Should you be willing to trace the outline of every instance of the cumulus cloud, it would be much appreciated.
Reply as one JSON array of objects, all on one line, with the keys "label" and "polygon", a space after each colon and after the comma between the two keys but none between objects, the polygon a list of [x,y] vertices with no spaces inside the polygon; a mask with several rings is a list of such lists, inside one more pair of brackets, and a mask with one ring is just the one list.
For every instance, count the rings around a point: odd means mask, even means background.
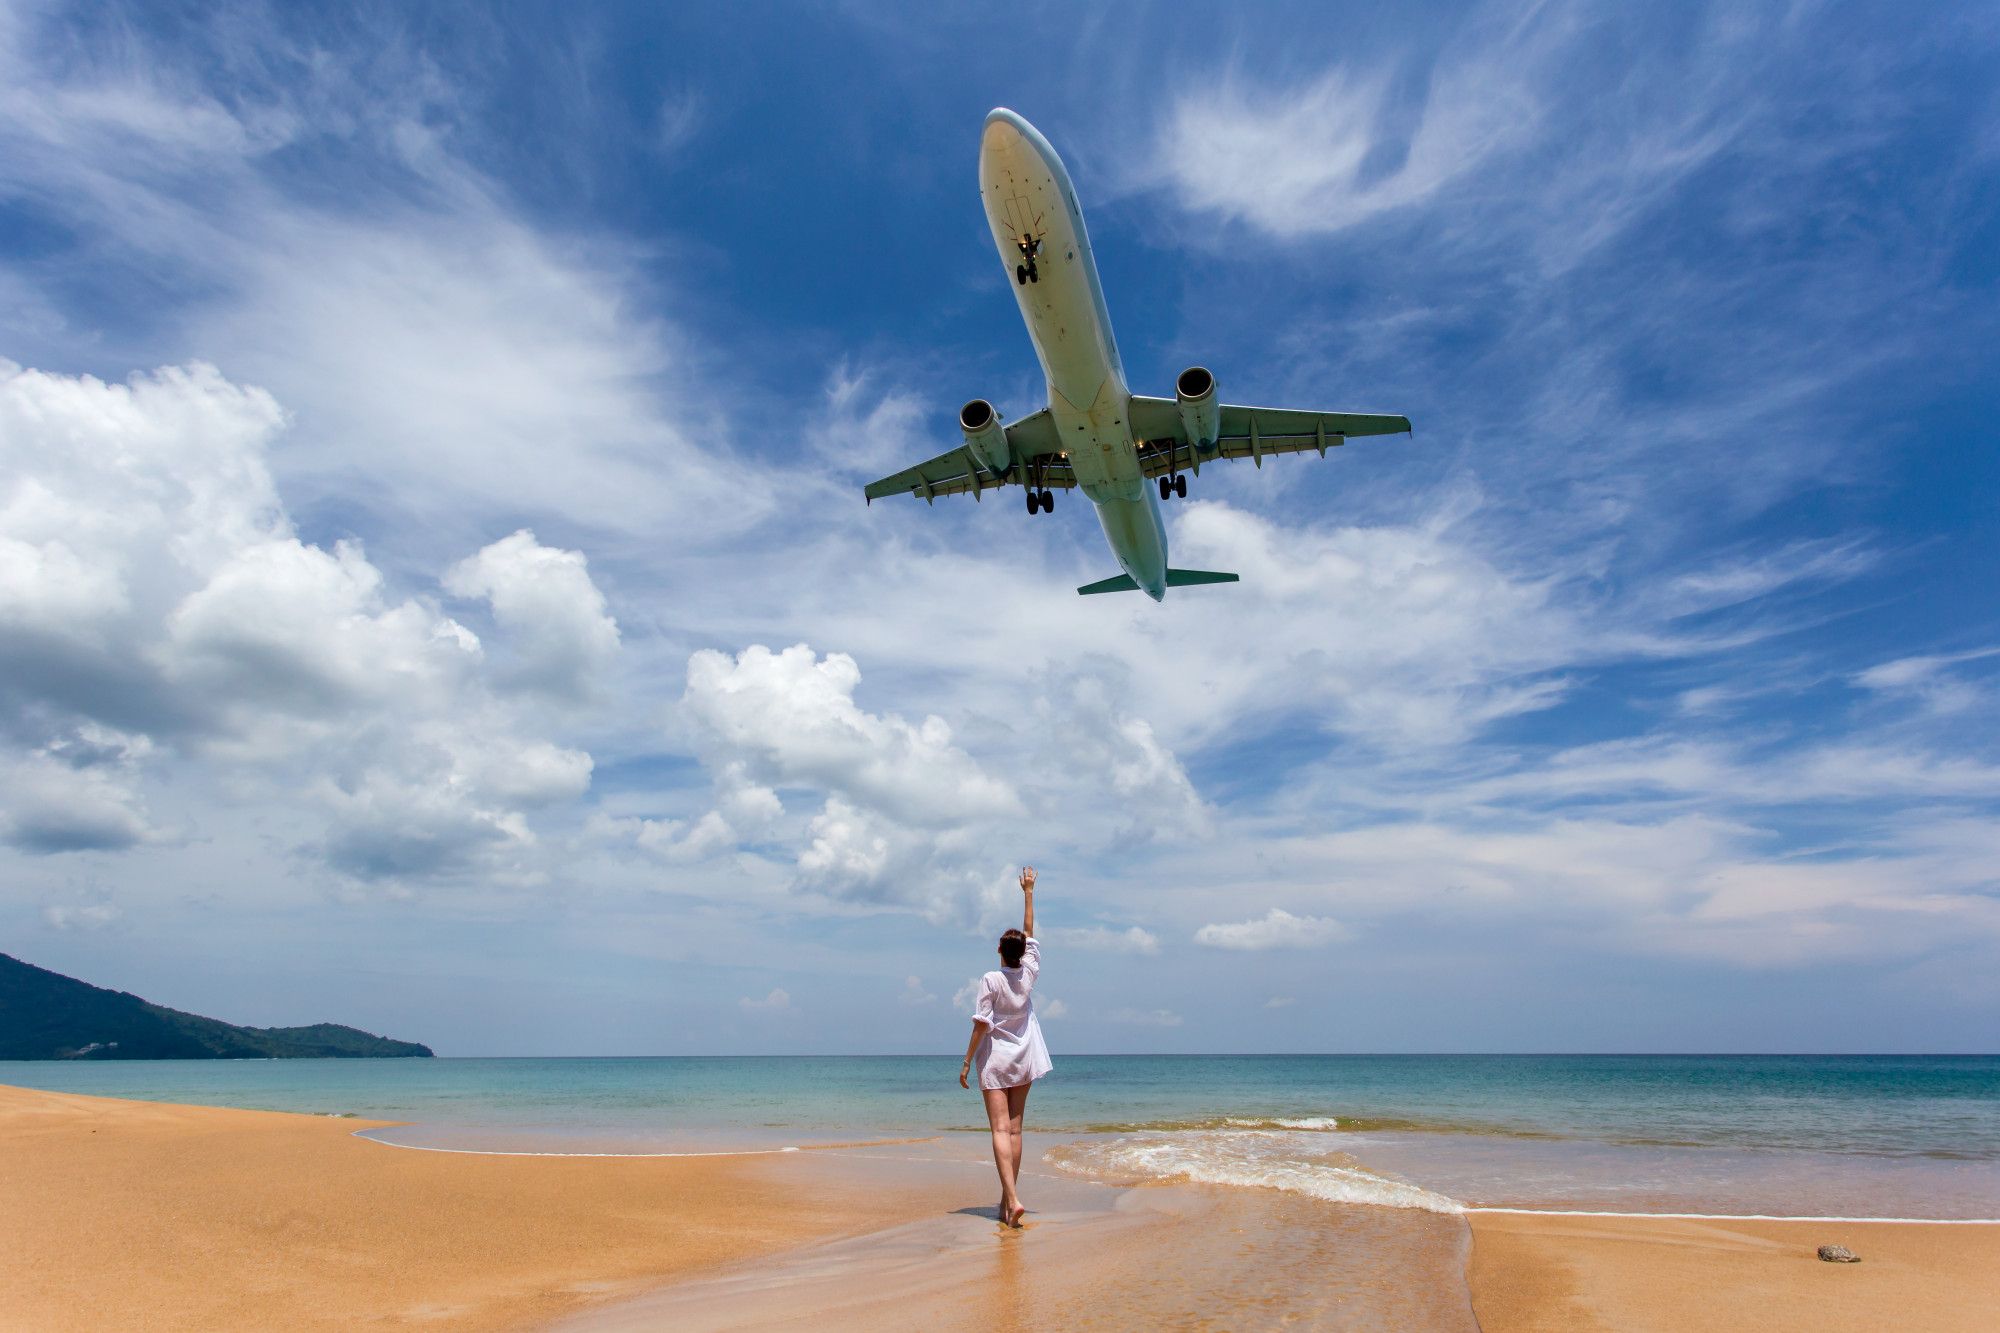
[{"label": "cumulus cloud", "polygon": [[[203,364],[137,375],[124,385],[0,366],[0,692],[25,743],[0,761],[8,798],[0,837],[30,851],[121,850],[161,836],[145,812],[150,773],[169,762],[185,777],[205,770],[242,794],[286,792],[322,813],[323,833],[309,843],[334,870],[363,879],[418,878],[500,866],[535,843],[529,812],[582,796],[593,768],[589,755],[533,733],[536,723],[497,692],[480,638],[419,595],[397,595],[357,542],[315,546],[296,533],[267,468],[266,453],[286,419],[267,393],[238,386]],[[463,567],[460,581],[494,600],[499,639],[522,661],[550,661],[537,598],[553,587],[594,660],[615,648],[615,633],[579,557],[522,539],[496,543]],[[575,656],[548,669],[559,683],[577,680]]]},{"label": "cumulus cloud", "polygon": [[772,825],[784,811],[781,791],[811,792],[821,803],[798,833],[795,868],[803,885],[834,896],[914,906],[935,916],[977,913],[996,900],[1000,865],[982,836],[999,821],[1024,813],[1019,794],[954,743],[950,726],[934,715],[915,723],[897,714],[868,713],[853,698],[862,676],[852,657],[834,652],[821,658],[803,643],[778,652],[756,644],[735,655],[703,650],[690,658],[680,713],[717,788],[717,805],[686,835],[713,852]]},{"label": "cumulus cloud", "polygon": [[920,977],[912,975],[905,978],[904,986],[898,996],[898,1003],[908,1006],[924,1006],[934,1003],[937,997],[926,989]]},{"label": "cumulus cloud", "polygon": [[1039,938],[1068,947],[1090,950],[1155,956],[1159,951],[1159,940],[1155,934],[1135,925],[1122,930],[1094,925],[1090,927],[1044,927],[1038,930]]},{"label": "cumulus cloud", "polygon": [[102,929],[115,923],[123,913],[115,904],[105,903],[45,905],[42,910],[43,919],[51,928],[61,931],[92,931]]},{"label": "cumulus cloud", "polygon": [[612,659],[621,641],[616,621],[607,613],[605,598],[592,581],[582,552],[545,547],[525,528],[490,545],[446,571],[442,584],[456,597],[487,599],[516,659],[513,678],[523,684],[576,700],[586,696],[597,673]]},{"label": "cumulus cloud", "polygon": [[1280,908],[1273,908],[1262,918],[1231,924],[1212,923],[1201,927],[1194,936],[1197,943],[1226,950],[1255,951],[1283,948],[1309,948],[1343,938],[1347,931],[1336,921],[1329,918],[1294,915]]},{"label": "cumulus cloud", "polygon": [[793,1006],[788,992],[781,988],[774,988],[762,998],[744,998],[739,1000],[739,1005],[744,1012],[754,1014],[774,1015],[792,1012]]},{"label": "cumulus cloud", "polygon": [[0,754],[0,840],[33,854],[91,851],[120,851],[163,835],[152,826],[137,786],[138,766],[152,747],[146,737],[129,735],[86,721],[23,755]]},{"label": "cumulus cloud", "polygon": [[774,786],[807,786],[839,791],[884,813],[924,826],[1021,813],[1019,799],[1008,785],[985,773],[953,740],[950,725],[934,715],[913,723],[898,715],[867,713],[853,699],[862,677],[854,658],[838,651],[819,658],[808,645],[799,644],[777,652],[756,644],[735,655],[703,650],[690,659],[682,708],[708,744],[725,752],[760,782]]}]

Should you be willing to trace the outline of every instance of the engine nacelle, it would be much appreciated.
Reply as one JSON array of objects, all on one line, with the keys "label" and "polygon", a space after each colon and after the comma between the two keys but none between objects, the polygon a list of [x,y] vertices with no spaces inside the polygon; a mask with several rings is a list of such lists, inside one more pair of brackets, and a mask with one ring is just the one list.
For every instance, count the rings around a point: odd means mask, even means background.
[{"label": "engine nacelle", "polygon": [[1220,408],[1213,375],[1205,367],[1195,366],[1183,371],[1176,379],[1175,389],[1181,422],[1187,439],[1194,448],[1204,454],[1214,452],[1220,432]]},{"label": "engine nacelle", "polygon": [[995,476],[1004,476],[1011,467],[1011,450],[999,414],[989,401],[974,398],[961,408],[959,421],[965,440],[979,463]]}]

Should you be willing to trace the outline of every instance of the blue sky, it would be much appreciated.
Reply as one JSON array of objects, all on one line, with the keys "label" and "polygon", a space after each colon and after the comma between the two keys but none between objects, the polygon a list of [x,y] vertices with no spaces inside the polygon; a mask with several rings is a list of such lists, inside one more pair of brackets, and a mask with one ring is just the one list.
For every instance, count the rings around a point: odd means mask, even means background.
[{"label": "blue sky", "polygon": [[[1195,22],[1179,7],[1002,7],[989,19],[869,6],[13,6],[0,7],[0,920],[8,953],[173,1005],[256,1023],[344,1020],[467,1054],[952,1050],[1023,859],[1042,867],[1050,1040],[1068,1050],[1990,1050],[2000,1025],[2000,791],[1994,339],[2000,332],[2000,23],[1975,6],[1356,7],[1248,5]],[[1242,571],[1242,585],[1150,601],[1074,597],[1111,562],[1080,500],[1032,522],[1017,503],[860,504],[863,482],[950,446],[965,397],[1031,412],[1043,388],[977,205],[976,136],[994,104],[1034,119],[1072,168],[1133,389],[1163,394],[1184,365],[1210,365],[1228,400],[1408,414],[1416,436],[1205,476],[1168,514],[1177,563]]]}]

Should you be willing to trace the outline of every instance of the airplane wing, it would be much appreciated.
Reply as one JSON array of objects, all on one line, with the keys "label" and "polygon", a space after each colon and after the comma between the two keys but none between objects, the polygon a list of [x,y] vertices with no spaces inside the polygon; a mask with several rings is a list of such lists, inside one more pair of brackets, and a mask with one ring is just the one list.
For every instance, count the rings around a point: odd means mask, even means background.
[{"label": "airplane wing", "polygon": [[1317,451],[1343,444],[1348,437],[1411,433],[1409,419],[1398,415],[1320,412],[1291,409],[1222,405],[1216,451],[1199,458],[1185,440],[1178,407],[1173,399],[1133,396],[1130,413],[1134,436],[1140,443],[1141,462],[1148,477],[1173,470],[1198,468],[1199,462],[1250,457],[1260,466],[1264,455]]},{"label": "airplane wing", "polygon": [[[929,502],[938,497],[971,493],[978,500],[986,489],[994,489],[1022,479],[1019,465],[1000,475],[986,468],[969,446],[964,445],[866,485],[866,500],[904,494],[919,496]],[[1050,489],[1072,489],[1077,483],[1069,463],[1060,457],[1060,440],[1046,408],[1005,427],[1012,458],[1030,461],[1037,485]]]}]

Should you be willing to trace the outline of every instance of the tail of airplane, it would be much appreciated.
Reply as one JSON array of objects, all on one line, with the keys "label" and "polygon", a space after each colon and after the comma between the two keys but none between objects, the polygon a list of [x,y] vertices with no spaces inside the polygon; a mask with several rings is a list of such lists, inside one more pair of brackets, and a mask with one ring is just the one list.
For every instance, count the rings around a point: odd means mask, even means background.
[{"label": "tail of airplane", "polygon": [[[1174,587],[1239,582],[1241,577],[1234,573],[1169,568],[1166,577],[1166,586]],[[1128,575],[1122,574],[1077,588],[1079,596],[1124,591],[1138,591],[1138,584]]]}]

